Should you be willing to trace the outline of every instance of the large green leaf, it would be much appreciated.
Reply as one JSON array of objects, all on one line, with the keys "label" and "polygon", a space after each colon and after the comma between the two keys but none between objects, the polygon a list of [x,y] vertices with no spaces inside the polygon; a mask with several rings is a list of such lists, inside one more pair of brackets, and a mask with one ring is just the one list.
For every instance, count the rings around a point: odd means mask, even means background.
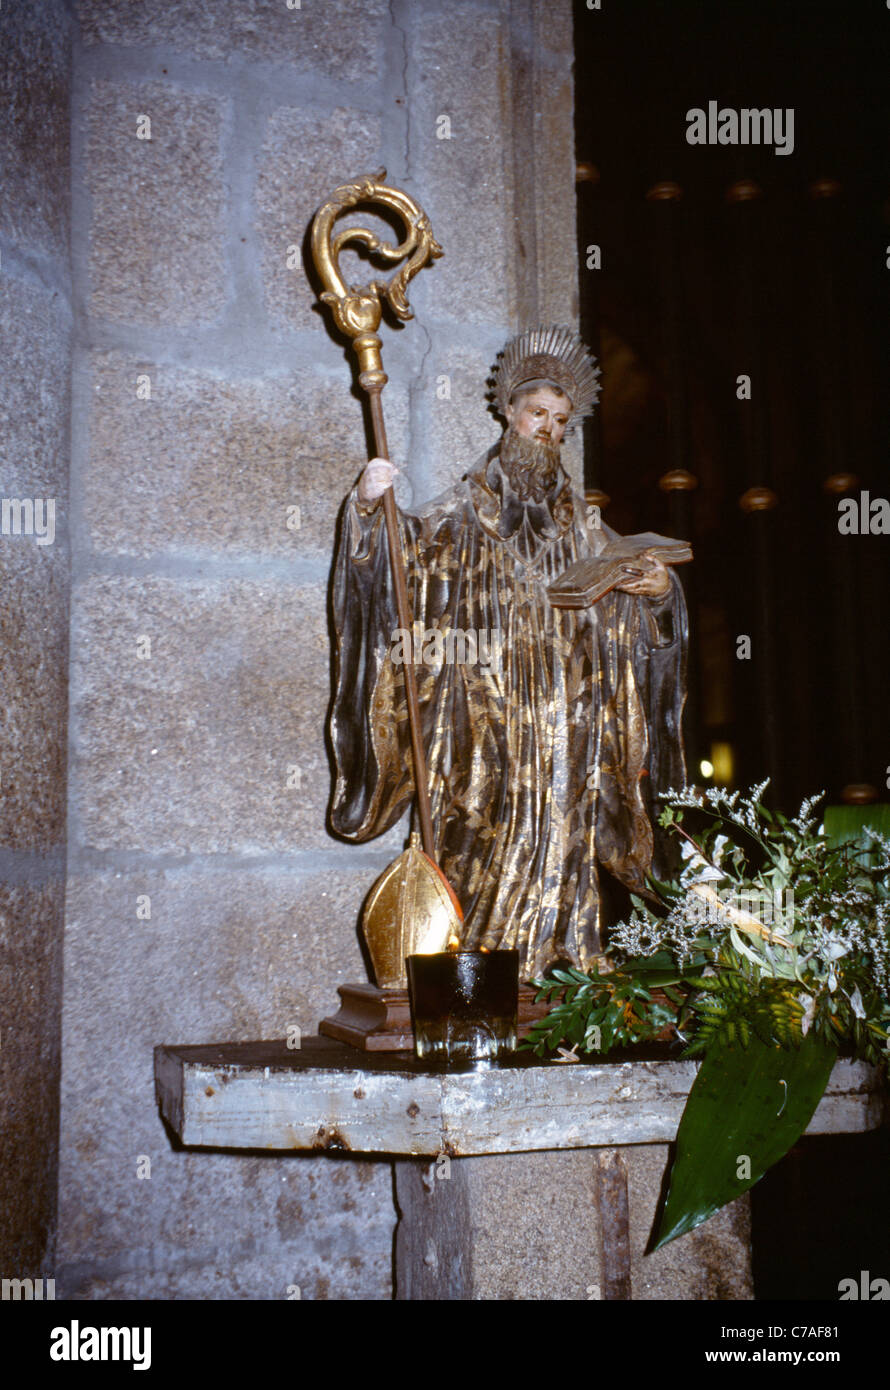
[{"label": "large green leaf", "polygon": [[830,805],[825,808],[823,820],[826,838],[835,844],[847,841],[859,841],[866,826],[872,828],[886,836],[890,836],[890,803],[873,803],[866,805]]},{"label": "large green leaf", "polygon": [[753,1186],[765,1172],[785,1154],[806,1128],[823,1094],[836,1057],[836,1050],[810,1034],[796,1050],[767,1045],[752,1035],[748,1047],[710,1047],[689,1095],[679,1128],[668,1196],[653,1250],[694,1229],[718,1209]]}]

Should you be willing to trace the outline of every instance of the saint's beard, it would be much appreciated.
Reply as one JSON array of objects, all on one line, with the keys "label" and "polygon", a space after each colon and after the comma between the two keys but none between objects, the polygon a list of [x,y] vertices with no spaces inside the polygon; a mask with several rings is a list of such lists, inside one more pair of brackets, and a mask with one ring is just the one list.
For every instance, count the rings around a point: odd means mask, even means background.
[{"label": "saint's beard", "polygon": [[500,462],[513,490],[521,501],[533,500],[539,504],[553,493],[561,475],[560,449],[545,442],[518,434],[512,425],[508,425],[504,434],[500,450]]}]

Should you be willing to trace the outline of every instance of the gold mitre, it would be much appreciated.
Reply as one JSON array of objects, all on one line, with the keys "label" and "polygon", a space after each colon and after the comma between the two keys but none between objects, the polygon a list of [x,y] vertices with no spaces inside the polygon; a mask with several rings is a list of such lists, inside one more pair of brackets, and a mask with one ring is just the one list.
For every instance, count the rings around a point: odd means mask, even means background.
[{"label": "gold mitre", "polygon": [[370,893],[363,915],[363,932],[372,962],[376,983],[381,988],[407,988],[405,957],[412,954],[430,954],[444,951],[460,940],[462,914],[454,894],[438,868],[419,847],[417,835],[413,833],[409,847],[379,878]]},{"label": "gold mitre", "polygon": [[514,394],[524,386],[549,383],[564,391],[572,401],[572,424],[577,423],[591,414],[600,394],[599,378],[601,374],[594,358],[575,330],[566,326],[541,326],[528,330],[510,340],[500,354],[490,382],[489,397],[503,417]]}]

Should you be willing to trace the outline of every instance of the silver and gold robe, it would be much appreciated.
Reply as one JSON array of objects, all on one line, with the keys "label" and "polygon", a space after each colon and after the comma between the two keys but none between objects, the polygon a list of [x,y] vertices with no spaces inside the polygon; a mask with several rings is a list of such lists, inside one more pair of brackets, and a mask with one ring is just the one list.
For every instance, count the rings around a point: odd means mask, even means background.
[{"label": "silver and gold robe", "polygon": [[560,959],[588,969],[603,945],[602,867],[631,890],[646,891],[646,873],[659,869],[652,815],[656,792],[686,782],[680,721],[685,694],[686,608],[678,579],[661,601],[611,591],[589,610],[556,609],[547,599],[546,588],[576,560],[600,550],[615,532],[586,525],[586,508],[563,471],[551,495],[541,503],[519,500],[494,450],[447,493],[413,516],[399,513],[415,628],[410,644],[398,630],[382,505],[364,508],[353,492],[344,511],[332,585],[337,647],[331,734],[337,771],[330,820],[336,834],[359,843],[382,833],[401,817],[413,796],[413,776],[404,693],[402,658],[420,657],[415,666],[427,758],[437,858],[464,911],[463,948],[518,948],[522,980],[538,976]]}]

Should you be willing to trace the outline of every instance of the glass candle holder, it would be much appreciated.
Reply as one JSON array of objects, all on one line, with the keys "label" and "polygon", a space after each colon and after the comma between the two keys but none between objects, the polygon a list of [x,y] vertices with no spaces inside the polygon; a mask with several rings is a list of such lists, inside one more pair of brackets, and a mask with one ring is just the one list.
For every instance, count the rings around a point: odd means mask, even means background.
[{"label": "glass candle holder", "polygon": [[453,951],[407,957],[406,962],[415,1038],[415,1051],[419,1058],[451,1065],[491,1065],[516,1048],[519,956],[516,950],[491,951]]}]

